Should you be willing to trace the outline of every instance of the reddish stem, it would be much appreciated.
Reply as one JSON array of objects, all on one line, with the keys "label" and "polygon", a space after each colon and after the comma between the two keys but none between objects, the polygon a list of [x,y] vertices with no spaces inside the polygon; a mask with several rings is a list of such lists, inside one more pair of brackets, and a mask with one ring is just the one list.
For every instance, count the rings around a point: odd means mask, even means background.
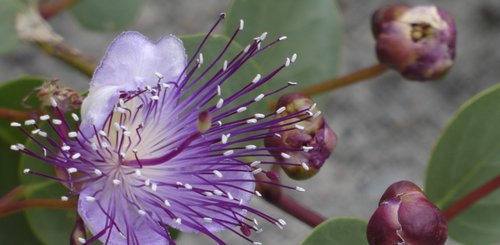
[{"label": "reddish stem", "polygon": [[476,202],[486,196],[490,194],[497,189],[500,188],[500,174],[494,178],[481,186],[460,199],[449,207],[445,209],[443,213],[447,221],[450,221],[463,211]]},{"label": "reddish stem", "polygon": [[0,217],[16,212],[23,211],[24,209],[35,208],[52,208],[59,209],[76,208],[76,201],[73,200],[65,202],[55,199],[30,199],[28,200],[24,200],[7,203],[7,204],[0,206]]},{"label": "reddish stem", "polygon": [[24,187],[22,186],[18,186],[16,187],[6,194],[1,198],[0,199],[0,207],[10,202],[23,194],[24,190]]},{"label": "reddish stem", "polygon": [[23,120],[30,119],[34,117],[37,117],[39,112],[37,111],[20,111],[12,109],[6,108],[0,108],[0,117],[1,119],[5,119],[10,121]]},{"label": "reddish stem", "polygon": [[303,222],[311,226],[311,227],[315,227],[325,221],[326,219],[318,213],[303,206],[291,197],[285,194],[281,193],[277,201],[272,203],[273,204],[278,207],[282,210],[292,215]]},{"label": "reddish stem", "polygon": [[50,18],[62,10],[71,6],[77,2],[79,1],[77,0],[61,0],[54,4],[44,4],[40,7],[40,11],[41,15],[44,19],[48,19]]}]

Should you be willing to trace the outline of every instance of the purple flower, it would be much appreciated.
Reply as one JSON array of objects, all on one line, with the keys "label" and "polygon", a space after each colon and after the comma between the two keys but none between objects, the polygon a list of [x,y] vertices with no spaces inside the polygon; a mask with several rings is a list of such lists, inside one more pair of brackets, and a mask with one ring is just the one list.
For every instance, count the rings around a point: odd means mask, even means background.
[{"label": "purple flower", "polygon": [[[214,233],[224,230],[230,230],[251,242],[250,233],[259,230],[257,218],[272,222],[280,228],[287,223],[248,206],[252,197],[260,194],[255,188],[256,183],[280,184],[256,180],[254,174],[265,171],[259,165],[286,164],[274,162],[268,151],[274,149],[259,146],[261,139],[277,136],[269,130],[275,128],[285,131],[294,129],[294,124],[310,118],[312,113],[306,108],[282,117],[273,117],[277,112],[251,115],[245,118],[236,117],[262,99],[295,84],[290,82],[273,91],[264,91],[253,99],[248,100],[241,98],[258,89],[280,71],[293,63],[294,59],[288,59],[267,75],[253,77],[241,82],[241,89],[224,98],[221,93],[226,82],[237,70],[262,51],[285,38],[281,37],[267,44],[263,43],[266,33],[256,38],[231,60],[221,60],[237,33],[243,29],[242,21],[226,47],[216,59],[206,65],[200,52],[212,30],[224,19],[223,14],[188,61],[181,40],[173,36],[166,36],[153,43],[137,32],[126,32],[118,36],[109,47],[91,81],[89,93],[81,107],[81,118],[74,114],[66,120],[56,101],[52,100],[54,115],[42,115],[38,120],[28,120],[23,125],[13,122],[12,126],[19,128],[41,148],[29,150],[22,144],[11,145],[13,149],[51,164],[58,170],[56,176],[51,176],[29,169],[24,172],[60,181],[70,188],[69,194],[60,198],[64,201],[78,195],[78,212],[93,237],[77,239],[85,245],[98,239],[106,244],[175,244],[167,230],[170,226],[185,232],[204,233],[219,244],[225,244]],[[303,192],[303,188],[279,185],[286,188]],[[280,122],[291,122],[287,128]],[[208,77],[208,71],[215,71],[214,75]],[[281,147],[284,152],[293,150]],[[192,75],[200,69],[200,75]]]}]

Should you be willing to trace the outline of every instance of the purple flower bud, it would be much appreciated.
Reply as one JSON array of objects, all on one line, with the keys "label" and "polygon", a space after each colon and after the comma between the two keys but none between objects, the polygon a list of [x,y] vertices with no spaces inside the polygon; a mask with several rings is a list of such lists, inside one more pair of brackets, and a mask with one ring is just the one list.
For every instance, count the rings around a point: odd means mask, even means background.
[{"label": "purple flower bud", "polygon": [[445,75],[452,65],[455,57],[456,39],[456,29],[455,24],[451,16],[445,11],[433,5],[416,6],[412,6],[405,4],[391,4],[383,7],[376,11],[372,18],[372,29],[376,42],[376,50],[379,61],[390,68],[399,71],[405,79],[421,81],[438,79]]},{"label": "purple flower bud", "polygon": [[[265,139],[265,144],[275,159],[279,161],[291,163],[281,165],[287,175],[294,179],[300,180],[307,179],[315,175],[329,156],[336,146],[337,140],[336,135],[326,122],[314,103],[310,98],[298,93],[290,93],[282,96],[278,101],[276,113],[278,118],[286,119],[281,122],[279,126],[270,130],[274,133],[274,137]],[[291,114],[298,112],[306,112],[308,115],[301,118],[289,118]]]},{"label": "purple flower bud", "polygon": [[411,182],[407,181],[401,181],[393,184],[387,189],[380,200],[378,209],[375,212],[368,223],[367,234],[368,241],[370,245],[393,245],[400,244],[423,245],[443,245],[447,238],[447,227],[445,219],[441,212],[433,203],[428,200],[423,192],[418,186]]}]

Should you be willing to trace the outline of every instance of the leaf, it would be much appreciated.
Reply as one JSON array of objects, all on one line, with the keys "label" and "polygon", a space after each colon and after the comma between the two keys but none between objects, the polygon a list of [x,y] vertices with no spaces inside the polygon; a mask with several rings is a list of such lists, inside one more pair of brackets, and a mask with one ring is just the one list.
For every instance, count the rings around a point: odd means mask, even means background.
[{"label": "leaf", "polygon": [[[69,240],[72,229],[75,223],[76,215],[76,210],[47,209],[45,208],[33,208],[25,211],[29,226],[35,234],[44,244],[51,245],[67,245]],[[25,194],[26,199],[41,198],[53,198],[58,199],[63,195],[67,195],[68,189],[58,182],[41,177],[32,175],[26,175],[22,174],[20,180],[27,190]],[[19,172],[22,173],[24,169],[28,168],[32,170],[54,176],[54,169],[51,165],[29,156],[23,154],[20,159]],[[41,149],[37,144],[30,140],[25,145],[25,147],[41,155]],[[50,135],[51,130],[44,130]]]},{"label": "leaf", "polygon": [[15,49],[19,43],[19,39],[15,28],[16,20],[16,14],[27,6],[21,1],[17,0],[0,0],[0,37],[2,37],[2,41],[0,43],[0,54],[4,54]]},{"label": "leaf", "polygon": [[73,6],[71,10],[82,26],[90,30],[99,31],[117,31],[122,30],[133,22],[138,15],[143,2],[142,0],[83,0]]},{"label": "leaf", "polygon": [[301,87],[321,82],[333,78],[337,75],[340,58],[341,36],[340,14],[335,0],[311,0],[307,1],[289,0],[233,0],[228,15],[224,33],[230,37],[239,25],[240,18],[244,20],[244,30],[239,34],[238,41],[245,40],[245,43],[264,32],[269,32],[268,38],[273,40],[283,35],[288,36],[286,40],[267,50],[257,57],[257,61],[261,67],[274,67],[285,62],[286,57],[291,57],[293,53],[297,53],[298,57],[297,61],[278,75],[275,80],[282,81],[291,81],[298,82]]},{"label": "leaf", "polygon": [[[0,217],[0,241],[4,244],[24,244],[37,245],[41,244],[30,230],[26,219],[23,212],[9,215],[4,217]],[[2,157],[2,161],[0,164],[0,196],[4,195],[14,188],[19,185],[18,171],[19,153],[9,150],[9,144],[0,141],[0,156]]]},{"label": "leaf", "polygon": [[302,245],[316,245],[320,244],[337,245],[368,245],[366,237],[366,232],[367,222],[363,220],[357,218],[349,217],[339,217],[330,219],[317,226],[302,243]]},{"label": "leaf", "polygon": [[[425,186],[428,197],[436,203],[441,209],[445,209],[465,195],[500,174],[500,132],[499,128],[500,122],[500,85],[497,85],[477,95],[468,101],[461,107],[441,134],[435,146],[428,164],[427,174]],[[500,240],[500,191],[496,191],[478,202],[449,222],[449,235],[454,239],[465,244],[498,244]]]},{"label": "leaf", "polygon": [[[31,93],[34,89],[42,84],[46,79],[39,77],[22,77],[17,79],[5,82],[4,84],[0,86],[0,103],[1,107],[6,108],[20,110],[27,110],[21,104],[24,98]],[[10,121],[4,119],[0,119],[0,139],[9,144],[15,143],[24,142],[26,138],[19,130],[10,127]],[[40,101],[33,96],[32,95],[26,103],[34,108],[38,108]]]}]

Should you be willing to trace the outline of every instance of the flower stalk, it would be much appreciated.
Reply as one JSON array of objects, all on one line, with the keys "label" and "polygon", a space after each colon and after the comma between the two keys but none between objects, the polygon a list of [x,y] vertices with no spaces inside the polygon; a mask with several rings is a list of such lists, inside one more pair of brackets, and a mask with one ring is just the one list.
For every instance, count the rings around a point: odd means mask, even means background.
[{"label": "flower stalk", "polygon": [[11,202],[0,206],[0,217],[6,216],[6,215],[25,210],[31,208],[43,208],[66,209],[76,208],[76,200],[67,201],[63,201],[55,199],[30,199],[28,200],[23,200]]},{"label": "flower stalk", "polygon": [[78,2],[78,0],[61,0],[56,3],[52,4],[42,4],[40,7],[40,11],[41,15],[44,19],[48,19],[52,17],[61,11],[69,7],[70,7]]},{"label": "flower stalk", "polygon": [[447,221],[449,221],[456,217],[459,214],[478,201],[483,198],[490,194],[494,191],[500,188],[500,175],[497,176],[471,192],[453,204],[449,207],[445,209],[443,213]]},{"label": "flower stalk", "polygon": [[76,69],[82,73],[90,77],[93,73],[96,66],[94,61],[90,58],[86,57],[79,51],[71,47],[64,43],[37,42],[36,44],[47,54],[54,57],[59,59]]},{"label": "flower stalk", "polygon": [[30,119],[30,118],[38,116],[39,112],[35,110],[36,111],[21,111],[13,109],[7,108],[0,108],[0,118],[3,119],[11,121],[22,120]]},{"label": "flower stalk", "polygon": [[311,96],[316,95],[342,87],[363,81],[364,80],[375,77],[385,72],[387,69],[384,65],[380,64],[376,64],[366,68],[356,71],[348,75],[331,80],[330,80],[304,88],[298,91],[297,92],[307,96]]}]

